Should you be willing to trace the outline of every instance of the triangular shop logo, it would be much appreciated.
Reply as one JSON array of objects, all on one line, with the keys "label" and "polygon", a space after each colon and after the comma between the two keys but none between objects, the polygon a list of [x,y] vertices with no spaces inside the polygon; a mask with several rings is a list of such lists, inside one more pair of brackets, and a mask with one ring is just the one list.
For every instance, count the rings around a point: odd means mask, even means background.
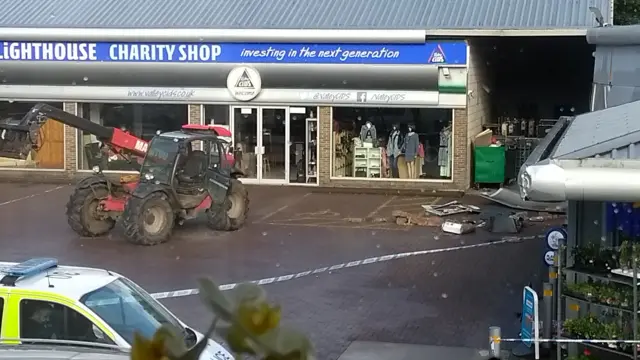
[{"label": "triangular shop logo", "polygon": [[244,70],[242,74],[238,79],[235,86],[237,88],[247,88],[254,89],[254,86],[246,70]]},{"label": "triangular shop logo", "polygon": [[441,47],[438,43],[432,52],[428,60],[428,63],[446,63],[446,58],[444,52]]}]

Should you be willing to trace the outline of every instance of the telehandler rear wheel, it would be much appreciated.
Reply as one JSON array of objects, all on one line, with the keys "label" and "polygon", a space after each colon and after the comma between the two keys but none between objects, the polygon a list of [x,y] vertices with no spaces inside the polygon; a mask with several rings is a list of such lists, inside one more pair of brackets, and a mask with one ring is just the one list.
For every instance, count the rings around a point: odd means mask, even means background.
[{"label": "telehandler rear wheel", "polygon": [[106,183],[96,183],[88,187],[78,188],[72,193],[66,206],[66,212],[69,226],[78,234],[85,237],[95,237],[103,235],[112,230],[115,225],[115,220],[107,216],[99,211],[99,201],[108,197],[109,191]]},{"label": "telehandler rear wheel", "polygon": [[149,246],[155,245],[166,242],[170,239],[175,223],[175,216],[170,201],[164,193],[158,192],[149,195],[143,198],[131,197],[127,203],[122,217],[124,230],[127,240],[135,244]]},{"label": "telehandler rear wheel", "polygon": [[213,203],[207,213],[208,224],[212,229],[222,231],[234,231],[239,229],[244,226],[249,212],[249,198],[247,189],[238,179],[231,179],[230,185],[223,203]]}]

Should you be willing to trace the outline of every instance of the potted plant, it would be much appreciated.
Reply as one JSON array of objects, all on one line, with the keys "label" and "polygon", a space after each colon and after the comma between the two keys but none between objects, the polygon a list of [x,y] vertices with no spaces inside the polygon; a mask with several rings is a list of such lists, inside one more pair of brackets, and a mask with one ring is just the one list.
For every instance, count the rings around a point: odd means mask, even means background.
[{"label": "potted plant", "polygon": [[585,348],[582,353],[572,356],[566,358],[565,360],[596,360],[596,358],[592,357],[591,351],[590,350]]},{"label": "potted plant", "polygon": [[630,241],[626,240],[622,242],[622,243],[619,249],[619,253],[618,258],[621,269],[626,270],[630,269],[632,267],[632,263],[633,247]]}]

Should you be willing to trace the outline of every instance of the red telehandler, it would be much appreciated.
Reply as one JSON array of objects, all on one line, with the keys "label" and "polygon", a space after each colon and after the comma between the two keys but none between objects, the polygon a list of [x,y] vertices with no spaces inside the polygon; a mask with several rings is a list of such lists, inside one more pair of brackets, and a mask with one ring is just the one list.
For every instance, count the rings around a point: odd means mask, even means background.
[{"label": "red telehandler", "polygon": [[[0,156],[24,160],[36,146],[40,127],[47,121],[57,121],[95,136],[111,152],[131,161],[131,155],[144,157],[140,169],[140,175],[132,178],[122,177],[119,182],[108,179],[102,172],[99,166],[94,166],[94,174],[80,181],[70,197],[66,211],[70,227],[81,236],[95,237],[103,235],[112,230],[118,220],[122,223],[126,237],[132,243],[143,245],[154,245],[168,241],[176,224],[195,217],[202,212],[206,213],[209,226],[215,230],[230,231],[237,230],[245,224],[249,206],[248,191],[238,179],[244,174],[236,169],[227,152],[228,144],[218,136],[230,137],[229,131],[221,126],[185,125],[181,130],[157,134],[149,143],[120,129],[103,126],[46,104],[37,104],[20,120],[6,120],[0,122]],[[95,158],[100,158],[100,154],[93,154]],[[101,154],[106,149],[97,149]]]}]

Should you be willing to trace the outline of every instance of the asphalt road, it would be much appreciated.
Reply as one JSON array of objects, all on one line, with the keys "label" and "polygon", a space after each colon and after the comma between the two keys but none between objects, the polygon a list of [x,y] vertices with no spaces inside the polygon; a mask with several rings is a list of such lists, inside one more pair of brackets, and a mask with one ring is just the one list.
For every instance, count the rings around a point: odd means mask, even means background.
[{"label": "asphalt road", "polygon": [[[516,336],[518,326],[515,313],[519,311],[522,286],[541,280],[543,247],[542,240],[468,248],[468,245],[487,243],[500,237],[484,232],[470,235],[452,236],[442,234],[434,228],[401,226],[390,223],[373,223],[361,220],[367,218],[388,217],[392,210],[419,211],[420,205],[445,201],[438,198],[410,198],[368,195],[312,194],[308,188],[276,187],[250,187],[251,214],[248,226],[234,234],[209,231],[201,220],[187,223],[177,230],[172,242],[154,247],[138,247],[126,243],[118,230],[107,237],[94,239],[80,238],[69,229],[63,211],[71,190],[72,186],[0,184],[0,238],[3,261],[20,261],[30,257],[47,256],[58,257],[62,263],[107,268],[126,275],[152,293],[194,287],[197,276],[209,276],[222,284],[281,276],[390,254],[458,247],[452,251],[431,253],[367,264],[363,263],[279,282],[265,286],[271,297],[283,306],[283,321],[308,333],[316,346],[319,359],[337,359],[351,341],[360,340],[486,348],[488,326],[501,325],[505,336]],[[187,323],[202,331],[210,317],[196,296],[162,300],[172,311]],[[541,234],[544,228],[528,228],[527,234]]]}]

